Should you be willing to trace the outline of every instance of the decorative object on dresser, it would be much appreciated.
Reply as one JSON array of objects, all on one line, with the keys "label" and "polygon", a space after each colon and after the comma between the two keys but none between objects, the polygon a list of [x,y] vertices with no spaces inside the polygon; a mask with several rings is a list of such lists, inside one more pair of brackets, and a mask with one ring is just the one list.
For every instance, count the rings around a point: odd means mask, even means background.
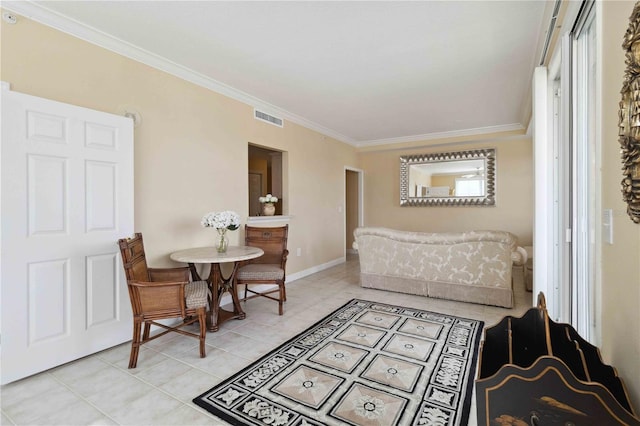
[{"label": "decorative object on dresser", "polygon": [[233,425],[388,425],[431,424],[456,426],[468,424],[478,343],[484,322],[415,309],[355,299],[345,305],[241,371],[194,399],[194,403]]},{"label": "decorative object on dresser", "polygon": [[[133,238],[122,239],[118,241],[127,282],[133,313],[134,328],[130,358],[129,368],[136,368],[139,349],[141,345],[170,332],[174,332],[199,339],[200,358],[205,358],[206,315],[208,285],[205,281],[189,282],[189,267],[175,268],[148,268],[146,261],[142,234],[137,232]],[[158,322],[160,319],[184,318],[174,328]],[[180,328],[199,322],[199,334],[191,333]],[[150,337],[150,329],[151,324],[166,330]],[[144,323],[144,331],[141,335],[141,328]]]},{"label": "decorative object on dresser", "polygon": [[625,35],[622,46],[625,52],[627,66],[621,91],[622,95],[619,112],[619,142],[622,147],[621,151],[623,164],[623,179],[621,183],[623,199],[627,204],[627,212],[633,222],[640,223],[640,53],[640,3],[637,2],[629,19],[630,23]]},{"label": "decorative object on dresser", "polygon": [[[244,285],[244,295],[241,300],[245,301],[257,297],[264,297],[279,302],[279,315],[283,315],[283,304],[286,300],[286,290],[285,286],[286,272],[286,265],[288,254],[287,246],[288,234],[288,224],[281,227],[254,227],[245,225],[245,246],[257,247],[265,251],[263,256],[243,262],[240,266],[236,276],[236,286]],[[277,287],[270,287],[265,290],[252,289],[248,286],[265,285],[276,285]],[[272,296],[277,293],[277,298]]]},{"label": "decorative object on dresser", "polygon": [[480,351],[480,361],[476,385],[478,425],[513,424],[510,420],[517,420],[526,425],[640,425],[640,419],[635,415],[624,386],[615,369],[603,363],[598,348],[585,341],[569,324],[554,323],[548,316],[544,295],[540,292],[537,308],[532,308],[520,318],[506,317],[496,325],[486,329]]},{"label": "decorative object on dresser", "polygon": [[516,235],[502,231],[475,231],[456,233],[426,233],[401,231],[384,228],[358,228],[354,231],[355,241],[354,247],[358,250],[362,287],[373,288],[454,300],[513,308],[512,265],[523,265],[526,261],[526,250],[518,249]]}]

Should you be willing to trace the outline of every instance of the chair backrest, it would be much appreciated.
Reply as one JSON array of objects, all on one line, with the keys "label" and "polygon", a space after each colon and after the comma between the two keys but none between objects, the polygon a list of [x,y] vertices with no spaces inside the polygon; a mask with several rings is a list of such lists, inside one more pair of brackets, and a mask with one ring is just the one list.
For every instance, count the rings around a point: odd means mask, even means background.
[{"label": "chair backrest", "polygon": [[282,227],[254,227],[245,225],[245,244],[248,246],[259,247],[264,251],[264,255],[260,257],[251,260],[251,263],[270,264],[282,264],[283,260],[283,253],[287,250],[288,224]]},{"label": "chair backrest", "polygon": [[120,248],[122,259],[127,281],[150,281],[145,254],[142,233],[136,233],[133,238],[120,239],[118,242]]},{"label": "chair backrest", "polygon": [[128,286],[130,298],[134,315],[144,315],[155,318],[166,318],[184,316],[184,288],[176,285],[162,285],[146,286],[136,285],[135,281],[146,282],[151,281],[146,260],[142,234],[137,232],[132,238],[120,239],[118,242],[120,249]]}]

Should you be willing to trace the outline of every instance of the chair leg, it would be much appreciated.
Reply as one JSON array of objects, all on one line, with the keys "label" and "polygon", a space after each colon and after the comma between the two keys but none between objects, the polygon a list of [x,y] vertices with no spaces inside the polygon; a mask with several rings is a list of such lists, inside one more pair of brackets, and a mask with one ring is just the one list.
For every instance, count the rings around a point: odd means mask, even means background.
[{"label": "chair leg", "polygon": [[284,303],[285,302],[287,301],[286,290],[285,284],[283,281],[282,285],[283,299]]},{"label": "chair leg", "polygon": [[148,340],[150,332],[150,328],[151,324],[147,322],[145,322],[144,325],[144,332],[142,338],[143,343],[144,341]]},{"label": "chair leg", "polygon": [[207,329],[206,324],[206,308],[201,308],[201,311],[198,312],[198,315],[200,327],[200,333],[199,337],[200,347],[200,357],[202,358],[206,357],[205,346],[205,342]]},{"label": "chair leg", "polygon": [[243,301],[246,301],[247,297],[247,292],[248,286],[249,285],[245,284],[244,291],[244,296]]},{"label": "chair leg", "polygon": [[278,299],[279,307],[279,314],[280,316],[283,315],[283,303],[285,291],[284,289],[284,285],[281,283],[279,283],[279,301]]},{"label": "chair leg", "polygon": [[136,368],[137,364],[137,360],[139,352],[141,332],[142,320],[134,318],[133,332],[133,336],[129,364],[128,369]]}]

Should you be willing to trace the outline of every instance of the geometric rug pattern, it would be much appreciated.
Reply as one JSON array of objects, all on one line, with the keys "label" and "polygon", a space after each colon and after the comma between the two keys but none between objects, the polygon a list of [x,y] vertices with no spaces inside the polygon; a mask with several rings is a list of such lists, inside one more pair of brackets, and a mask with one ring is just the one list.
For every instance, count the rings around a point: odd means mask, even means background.
[{"label": "geometric rug pattern", "polygon": [[459,317],[356,299],[345,305],[241,371],[194,399],[194,403],[231,424],[271,426],[293,425],[466,425],[468,420],[478,347],[483,322]]}]

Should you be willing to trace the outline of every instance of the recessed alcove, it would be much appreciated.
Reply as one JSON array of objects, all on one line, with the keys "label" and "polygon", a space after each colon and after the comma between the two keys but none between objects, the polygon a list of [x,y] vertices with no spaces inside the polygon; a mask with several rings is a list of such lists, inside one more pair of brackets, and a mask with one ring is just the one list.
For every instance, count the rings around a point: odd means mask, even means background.
[{"label": "recessed alcove", "polygon": [[286,152],[248,143],[248,148],[248,217],[257,217],[262,215],[262,207],[259,201],[259,197],[271,194],[279,199],[275,205],[276,209],[275,216],[282,216],[287,210],[287,202],[284,188],[286,156]]}]

